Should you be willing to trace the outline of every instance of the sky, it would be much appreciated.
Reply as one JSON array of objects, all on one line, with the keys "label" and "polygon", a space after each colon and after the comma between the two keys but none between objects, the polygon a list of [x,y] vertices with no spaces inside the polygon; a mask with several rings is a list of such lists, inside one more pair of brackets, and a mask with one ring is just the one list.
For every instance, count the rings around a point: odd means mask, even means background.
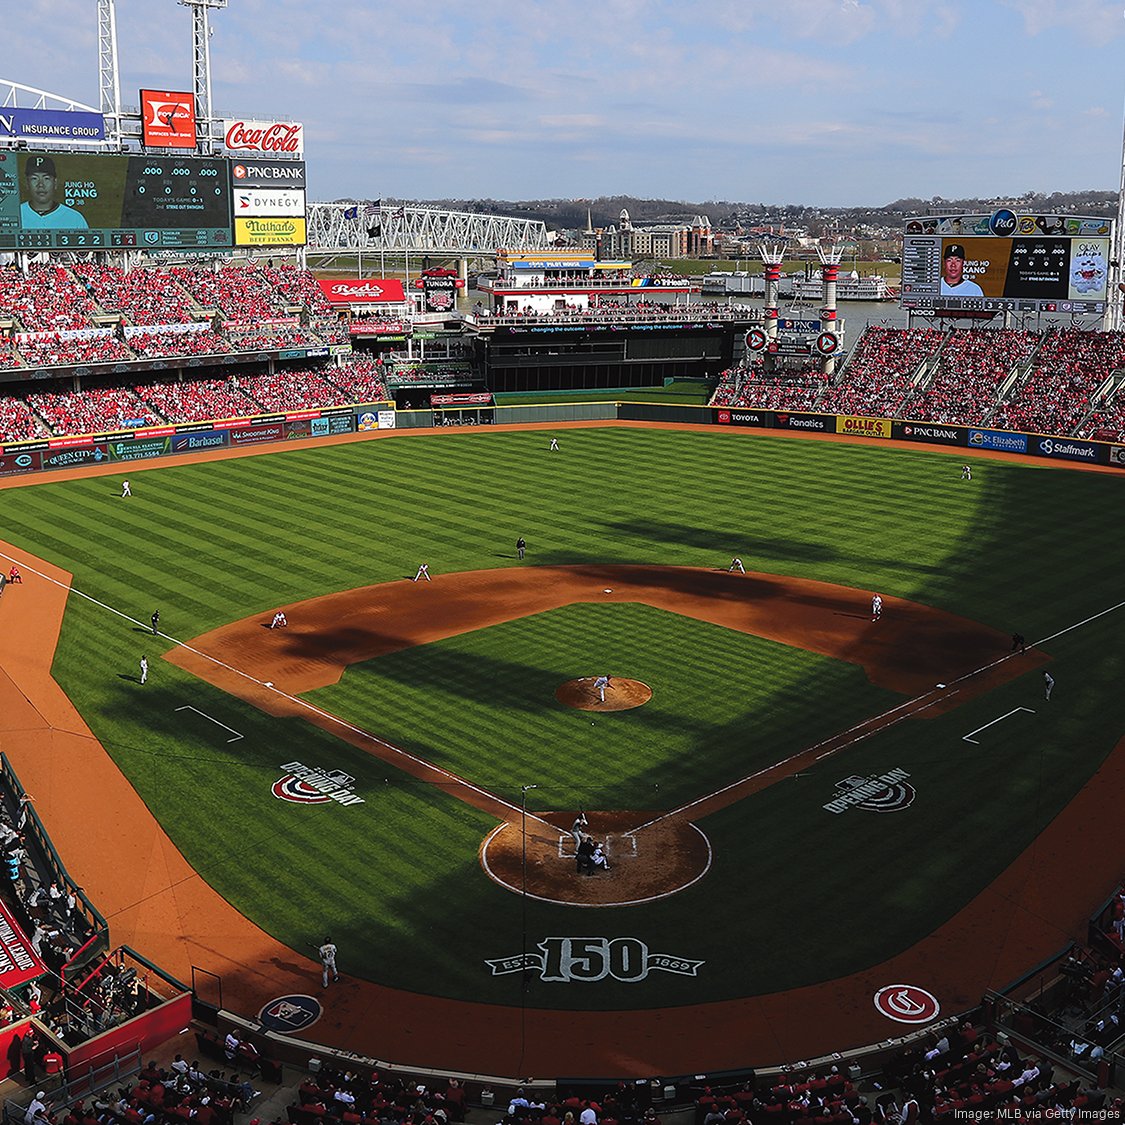
[{"label": "sky", "polygon": [[[896,199],[1016,196],[1025,191],[1116,190],[1121,176],[1125,65],[1125,0],[760,0],[483,0],[479,3],[390,0],[234,0],[212,15],[213,105],[221,114],[304,122],[311,199],[584,199],[620,195],[703,202],[713,200],[843,206],[886,203]],[[5,12],[6,79],[98,105],[96,0],[21,0]],[[176,0],[116,0],[123,102],[136,107],[139,88],[191,89],[191,16]]]}]

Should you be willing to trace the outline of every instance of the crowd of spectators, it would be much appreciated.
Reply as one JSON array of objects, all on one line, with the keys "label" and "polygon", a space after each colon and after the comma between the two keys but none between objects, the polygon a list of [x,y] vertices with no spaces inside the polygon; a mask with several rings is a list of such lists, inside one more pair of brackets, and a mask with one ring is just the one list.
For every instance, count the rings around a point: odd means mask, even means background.
[{"label": "crowd of spectators", "polygon": [[316,335],[295,325],[272,325],[254,329],[231,331],[228,336],[231,352],[256,352],[301,347],[316,347],[323,346],[324,342]]},{"label": "crowd of spectators", "polygon": [[913,381],[925,361],[929,359],[941,344],[943,333],[936,329],[901,329],[870,325],[862,335],[856,348],[840,377],[827,390],[817,407],[830,412],[879,416],[901,416],[903,406],[913,392]]},{"label": "crowd of spectators", "polygon": [[43,422],[35,414],[27,402],[26,397],[6,394],[0,394],[0,443],[35,439],[47,436],[47,430]]},{"label": "crowd of spectators", "polygon": [[25,337],[17,346],[27,367],[49,367],[125,361],[135,358],[133,351],[110,330],[106,329],[95,336],[87,336],[64,339],[57,334],[32,338]]},{"label": "crowd of spectators", "polygon": [[294,411],[306,408],[319,408],[343,405],[349,402],[343,391],[330,380],[331,369],[315,368],[278,368],[275,372],[244,375],[239,380],[242,391],[248,395],[266,412]]},{"label": "crowd of spectators", "polygon": [[1125,332],[1088,332],[1071,329],[1051,330],[1042,341],[1035,357],[1034,367],[1026,381],[1001,405],[992,421],[1006,428],[1046,434],[1070,435],[1096,406],[1095,394],[1112,372],[1125,366]]},{"label": "crowd of spectators", "polygon": [[268,277],[260,269],[235,266],[223,266],[216,270],[194,266],[175,266],[169,272],[203,309],[219,311],[225,318],[246,324],[283,316],[287,308],[286,296],[272,286]]},{"label": "crowd of spectators", "polygon": [[290,307],[304,307],[314,317],[331,316],[333,310],[313,274],[309,271],[288,263],[276,265],[271,262],[259,268],[272,285],[285,297]]},{"label": "crowd of spectators", "polygon": [[826,377],[819,371],[819,361],[810,361],[798,368],[785,370],[776,374],[765,375],[761,357],[757,356],[751,366],[741,365],[724,371],[710,402],[711,406],[731,406],[778,410],[812,410],[826,389]]},{"label": "crowd of spectators", "polygon": [[342,366],[329,369],[329,376],[333,384],[340,388],[343,395],[343,401],[359,403],[384,401],[390,397],[385,380],[385,366],[368,356],[352,354]]},{"label": "crowd of spectators", "polygon": [[93,316],[95,311],[85,288],[75,280],[67,270],[60,266],[35,265],[25,275],[14,269],[0,270],[0,317],[11,317],[17,322],[17,331],[46,331],[55,332],[95,327]]},{"label": "crowd of spectators", "polygon": [[288,1120],[293,1125],[356,1125],[368,1122],[384,1125],[455,1125],[465,1120],[465,1090],[458,1080],[451,1078],[427,1084],[397,1076],[361,1073],[322,1068],[318,1075],[307,1077],[297,1090],[297,1102],[288,1107]]},{"label": "crowd of spectators", "polygon": [[227,354],[234,350],[227,339],[209,330],[186,332],[154,330],[134,333],[128,337],[128,343],[137,356],[144,359]]},{"label": "crowd of spectators", "polygon": [[26,397],[27,405],[45,424],[53,436],[111,431],[151,424],[158,421],[151,410],[129,387],[89,385],[81,393],[59,384],[56,389],[29,391]]},{"label": "crowd of spectators", "polygon": [[1007,329],[980,329],[950,333],[941,352],[937,370],[929,381],[908,404],[905,415],[919,421],[966,425],[982,425],[996,408],[1002,386],[1018,367],[1026,362],[1035,350],[1038,339],[1032,332]]},{"label": "crowd of spectators", "polygon": [[192,299],[168,270],[152,267],[124,270],[116,266],[76,263],[72,269],[77,278],[85,285],[88,292],[106,312],[121,312],[132,325],[141,326],[165,325],[191,322],[198,309]]},{"label": "crowd of spectators", "polygon": [[258,405],[240,389],[240,380],[237,375],[227,378],[202,378],[179,381],[169,378],[138,384],[133,388],[139,398],[169,422],[178,423],[247,416],[260,413]]}]

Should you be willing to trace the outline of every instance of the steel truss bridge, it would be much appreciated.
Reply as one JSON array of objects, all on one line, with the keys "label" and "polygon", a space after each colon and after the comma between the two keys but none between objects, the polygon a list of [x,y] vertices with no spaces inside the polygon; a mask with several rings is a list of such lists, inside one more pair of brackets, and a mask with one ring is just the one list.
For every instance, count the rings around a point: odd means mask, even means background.
[{"label": "steel truss bridge", "polygon": [[389,206],[373,209],[361,203],[311,203],[307,207],[307,249],[310,254],[335,254],[346,252],[372,254],[429,254],[462,258],[492,256],[501,248],[519,253],[548,248],[546,225],[540,221],[466,212],[437,210],[413,205]]}]

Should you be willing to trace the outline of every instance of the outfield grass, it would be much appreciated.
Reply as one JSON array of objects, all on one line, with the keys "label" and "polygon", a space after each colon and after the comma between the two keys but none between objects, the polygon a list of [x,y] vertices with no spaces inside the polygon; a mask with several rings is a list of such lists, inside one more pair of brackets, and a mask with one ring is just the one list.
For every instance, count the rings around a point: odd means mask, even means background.
[{"label": "outfield grass", "polygon": [[[76,587],[135,621],[72,595],[53,671],[82,714],[192,863],[233,903],[295,949],[304,947],[310,917],[336,934],[349,971],[418,991],[520,1003],[520,977],[490,977],[482,962],[520,951],[521,903],[481,874],[476,849],[495,821],[300,722],[274,720],[165,663],[145,624],[156,607],[166,632],[183,640],[237,618],[338,589],[399,580],[425,558],[434,573],[506,566],[517,534],[529,540],[528,564],[601,562],[718,566],[739,553],[748,566],[916,599],[1038,640],[1121,601],[1114,567],[1125,533],[1117,519],[1125,478],[981,460],[971,482],[959,482],[959,454],[789,440],[775,436],[605,428],[566,431],[559,454],[548,454],[540,433],[459,432],[409,436],[148,471],[128,467],[135,497],[121,501],[119,475],[0,491],[4,537],[74,573]],[[1033,674],[939,719],[911,721],[706,820],[716,867],[696,888],[649,907],[585,912],[533,903],[527,913],[528,938],[587,933],[640,937],[653,949],[706,961],[698,979],[659,974],[636,986],[607,982],[575,991],[534,983],[534,1004],[601,1007],[658,1005],[762,992],[851,972],[907,946],[952,913],[1016,856],[1090,774],[1122,732],[1118,612],[1048,643],[1059,685],[1049,713],[1037,706],[1039,679]],[[660,787],[667,805],[798,742],[844,726],[879,699],[851,668],[642,607],[576,607],[370,662],[316,697],[511,796],[537,770],[543,807],[567,807],[579,789],[631,804]],[[543,694],[571,675],[594,674],[606,650],[659,690],[649,706],[585,726]],[[919,789],[914,805],[895,816],[822,811],[841,777],[906,768]],[[269,792],[288,760],[347,770],[365,805],[287,806]],[[1037,712],[1000,723],[979,750],[960,736],[1025,701]],[[175,709],[188,703],[246,735],[234,745]],[[812,923],[825,870],[847,883],[828,906],[833,924]],[[142,652],[153,668],[143,693],[131,679]]]}]

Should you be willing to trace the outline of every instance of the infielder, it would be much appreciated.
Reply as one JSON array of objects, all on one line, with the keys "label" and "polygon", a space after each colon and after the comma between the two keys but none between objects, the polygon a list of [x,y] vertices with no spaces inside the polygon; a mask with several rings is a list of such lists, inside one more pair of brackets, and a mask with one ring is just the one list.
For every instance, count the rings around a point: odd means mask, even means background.
[{"label": "infielder", "polygon": [[743,574],[746,574],[742,560],[738,557],[734,557],[731,562],[727,572],[732,572],[737,571]]},{"label": "infielder", "polygon": [[131,497],[132,495],[129,481],[126,478],[122,483],[122,489],[121,498]]},{"label": "infielder", "polygon": [[1044,671],[1043,675],[1045,694],[1045,700],[1049,700],[1051,696],[1055,681],[1048,671]]},{"label": "infielder", "polygon": [[523,560],[525,556],[526,548],[526,542],[523,536],[519,536],[516,542],[516,546],[518,559]]},{"label": "infielder", "polygon": [[337,948],[329,936],[325,936],[324,942],[319,948],[319,954],[322,964],[322,987],[327,988],[329,984],[329,973],[331,972],[333,982],[338,982],[339,977],[336,965]]},{"label": "infielder", "polygon": [[431,581],[427,563],[420,564],[416,575],[412,581],[416,582],[420,579],[424,577],[427,582]]},{"label": "infielder", "polygon": [[158,635],[160,615],[159,610],[155,610],[151,616],[151,626],[153,635]]},{"label": "infielder", "polygon": [[140,672],[140,682],[142,685],[146,683],[148,672],[148,662],[146,656],[142,655],[139,662]]},{"label": "infielder", "polygon": [[875,594],[872,599],[872,621],[880,620],[883,608],[883,600],[879,594]]},{"label": "infielder", "polygon": [[271,630],[281,627],[287,627],[287,619],[284,613],[279,610],[274,615],[270,625]]},{"label": "infielder", "polygon": [[607,675],[602,675],[597,678],[594,683],[594,688],[598,691],[600,702],[605,703],[605,698],[606,690],[610,683],[610,677]]}]

